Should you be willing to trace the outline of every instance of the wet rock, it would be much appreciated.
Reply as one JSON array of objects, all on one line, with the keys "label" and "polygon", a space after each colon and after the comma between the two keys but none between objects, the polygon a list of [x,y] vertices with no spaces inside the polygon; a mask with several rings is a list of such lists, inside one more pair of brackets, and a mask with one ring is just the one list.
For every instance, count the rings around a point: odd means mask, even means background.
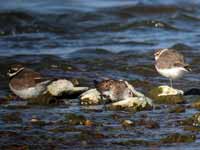
[{"label": "wet rock", "polygon": [[63,125],[58,126],[60,127],[55,127],[55,128],[48,130],[51,132],[58,133],[71,132],[80,132],[81,130],[73,126],[69,125],[65,125],[67,124]]},{"label": "wet rock", "polygon": [[196,136],[192,134],[185,134],[175,133],[170,135],[169,135],[166,137],[160,140],[161,142],[165,144],[166,143],[188,143],[195,142],[196,138]]},{"label": "wet rock", "polygon": [[71,113],[65,115],[65,119],[69,125],[84,125],[87,120],[83,115],[79,115]]},{"label": "wet rock", "polygon": [[17,105],[9,105],[5,106],[6,109],[10,109],[14,110],[15,108],[15,110],[24,109],[29,109],[32,107],[30,105],[24,104],[19,104]]},{"label": "wet rock", "polygon": [[143,126],[149,129],[155,129],[160,128],[160,126],[156,121],[148,119],[142,119],[136,122],[137,127],[138,126]]},{"label": "wet rock", "polygon": [[168,86],[158,86],[160,87],[156,87],[149,91],[148,95],[155,103],[164,104],[174,104],[183,103],[184,101],[183,95],[183,91],[182,91],[175,89],[172,88]]},{"label": "wet rock", "polygon": [[54,96],[60,96],[65,93],[69,95],[75,94],[79,94],[89,89],[86,87],[75,87],[71,81],[64,79],[60,79],[58,80],[57,80],[53,82],[49,85],[48,86],[47,88],[49,93]]},{"label": "wet rock", "polygon": [[87,119],[86,121],[85,119],[84,125],[88,127],[94,126],[94,122],[92,122],[92,121]]},{"label": "wet rock", "polygon": [[100,94],[96,89],[91,89],[81,94],[80,99],[80,103],[83,105],[91,105],[100,104],[102,102]]},{"label": "wet rock", "polygon": [[31,124],[37,126],[44,126],[48,124],[44,121],[43,121],[40,119],[36,117],[33,117],[30,121]]},{"label": "wet rock", "polygon": [[2,116],[2,120],[7,123],[18,123],[22,122],[21,114],[18,112],[13,112],[15,113],[11,113],[5,114],[6,115]]},{"label": "wet rock", "polygon": [[127,98],[127,99],[112,103],[107,105],[106,107],[111,110],[125,110],[123,109],[127,110],[138,111],[147,110],[151,110],[153,107],[152,103],[146,99],[144,98],[146,97],[130,97],[132,98]]},{"label": "wet rock", "polygon": [[7,104],[9,101],[8,100],[4,98],[0,98],[0,105]]},{"label": "wet rock", "polygon": [[5,145],[0,147],[2,150],[29,150],[30,149],[28,145],[12,144],[14,145]]},{"label": "wet rock", "polygon": [[193,115],[191,119],[192,121],[193,119],[193,124],[191,125],[198,127],[200,127],[200,113],[197,113]]},{"label": "wet rock", "polygon": [[6,97],[1,97],[0,100],[0,105],[8,104],[10,102],[8,101],[14,100],[18,99],[16,98],[18,97],[12,94],[9,95],[5,96]]},{"label": "wet rock", "polygon": [[195,101],[191,104],[191,107],[196,109],[199,110],[200,110],[200,99],[199,99]]},{"label": "wet rock", "polygon": [[184,130],[195,132],[200,132],[200,113],[197,113],[192,116],[186,119],[179,122],[180,124],[181,125],[182,125]]},{"label": "wet rock", "polygon": [[133,121],[129,120],[123,120],[122,123],[121,123],[124,128],[133,127],[135,126],[135,123]]},{"label": "wet rock", "polygon": [[144,140],[126,140],[126,141],[112,142],[112,144],[114,144],[124,146],[159,146],[159,143],[155,142],[152,142]]},{"label": "wet rock", "polygon": [[170,113],[181,113],[185,112],[185,107],[183,106],[177,106],[169,110]]},{"label": "wet rock", "polygon": [[48,93],[45,94],[33,99],[30,99],[28,102],[29,105],[56,105],[60,103],[59,99],[58,99],[50,94]]},{"label": "wet rock", "polygon": [[104,138],[107,137],[102,133],[91,131],[84,130],[86,131],[82,131],[78,136],[78,140],[83,141],[91,141]]},{"label": "wet rock", "polygon": [[150,121],[147,121],[145,127],[149,129],[156,129],[160,128],[160,125],[156,122],[152,120],[148,120]]}]

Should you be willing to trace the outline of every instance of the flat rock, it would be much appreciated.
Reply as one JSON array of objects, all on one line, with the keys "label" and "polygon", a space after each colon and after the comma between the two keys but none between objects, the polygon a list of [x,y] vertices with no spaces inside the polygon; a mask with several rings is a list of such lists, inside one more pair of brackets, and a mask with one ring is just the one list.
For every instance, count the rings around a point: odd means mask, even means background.
[{"label": "flat rock", "polygon": [[95,89],[91,89],[81,94],[80,99],[80,103],[83,105],[93,105],[100,104],[102,100],[101,99],[100,93]]},{"label": "flat rock", "polygon": [[49,93],[54,96],[61,96],[63,93],[71,95],[69,94],[76,94],[81,93],[89,89],[87,88],[89,87],[74,87],[74,86],[71,81],[64,79],[59,79],[55,81],[53,81],[50,85],[49,84],[47,88]]},{"label": "flat rock", "polygon": [[154,102],[156,103],[171,104],[183,103],[184,102],[183,91],[169,87],[170,86],[158,86],[160,87],[156,87],[149,91],[148,95],[153,101]]},{"label": "flat rock", "polygon": [[113,110],[120,109],[129,109],[135,111],[149,110],[153,108],[153,106],[151,100],[145,97],[130,97],[132,98],[127,98],[127,99],[112,103],[108,105],[107,106],[108,109],[115,109]]}]

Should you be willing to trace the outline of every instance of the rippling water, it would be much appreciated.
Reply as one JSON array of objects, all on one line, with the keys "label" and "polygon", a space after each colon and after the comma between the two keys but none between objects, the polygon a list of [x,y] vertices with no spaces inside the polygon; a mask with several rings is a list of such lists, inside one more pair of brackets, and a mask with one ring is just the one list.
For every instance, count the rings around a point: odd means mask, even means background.
[{"label": "rippling water", "polygon": [[[192,87],[198,87],[200,82],[199,75],[199,60],[200,54],[199,50],[200,42],[200,0],[194,0],[189,1],[183,0],[170,0],[166,1],[158,0],[68,0],[47,0],[43,1],[39,0],[32,0],[27,1],[23,0],[8,0],[0,3],[0,68],[0,93],[1,97],[8,95],[9,93],[7,78],[5,74],[8,66],[13,63],[20,62],[39,71],[48,76],[69,77],[74,77],[80,79],[83,85],[93,86],[92,81],[95,79],[101,79],[105,77],[120,79],[146,81],[153,85],[159,85],[169,83],[166,79],[157,74],[153,66],[153,53],[155,49],[172,47],[182,52],[187,57],[187,61],[193,66],[193,73],[175,82],[175,86],[184,89],[188,89]],[[73,112],[86,114],[89,118],[93,115],[102,119],[107,123],[114,127],[116,122],[111,119],[106,117],[115,112],[95,112],[85,113],[76,100],[71,107],[67,108],[60,107],[54,108],[45,108],[44,111],[34,107],[27,110],[18,110],[24,118],[24,125],[32,115],[37,115],[46,120],[59,120],[64,113]],[[126,138],[140,138],[145,139],[154,140],[176,130],[181,130],[179,127],[167,127],[166,119],[167,117],[158,111],[145,112],[165,127],[155,131],[145,131],[139,134],[135,132],[129,134],[125,131],[118,132],[115,134],[128,134]],[[115,139],[112,133],[107,133],[109,138],[101,141],[99,145],[103,144],[105,148],[110,148],[104,143],[114,140],[126,140],[122,138]],[[0,121],[0,129],[8,130],[16,128],[16,125],[8,125]],[[169,115],[173,123],[173,117],[178,118],[183,118],[190,115],[192,111],[190,110],[179,116]],[[196,143],[185,145],[183,143],[183,148],[187,149],[200,144]],[[68,71],[64,70],[66,65],[71,65],[76,69]],[[7,109],[1,109],[0,114],[13,112],[13,110]],[[59,66],[59,71],[51,68],[55,64]],[[130,116],[123,112],[116,113],[123,114],[126,118]],[[122,148],[111,144],[111,148]],[[145,87],[140,87],[141,90],[146,91]],[[177,145],[169,145],[173,149]],[[133,114],[132,118],[138,117]],[[47,129],[40,129],[43,132]],[[151,135],[156,138],[151,139]]]}]

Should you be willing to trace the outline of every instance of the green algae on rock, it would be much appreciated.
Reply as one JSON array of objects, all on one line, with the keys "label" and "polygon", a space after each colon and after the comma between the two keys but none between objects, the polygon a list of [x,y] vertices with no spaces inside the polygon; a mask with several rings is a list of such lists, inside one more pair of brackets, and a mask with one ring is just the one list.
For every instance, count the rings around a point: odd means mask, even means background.
[{"label": "green algae on rock", "polygon": [[193,126],[193,124],[195,120],[194,117],[195,119],[195,115],[193,115],[193,116],[180,121],[179,124],[185,126]]},{"label": "green algae on rock", "polygon": [[144,140],[139,140],[135,139],[137,140],[129,140],[116,142],[112,142],[112,144],[114,144],[124,146],[157,146],[161,145],[157,142],[148,141]]},{"label": "green algae on rock", "polygon": [[191,105],[191,107],[196,109],[199,110],[200,110],[200,98],[198,98],[198,99],[194,101]]},{"label": "green algae on rock", "polygon": [[2,120],[7,123],[21,123],[22,121],[21,114],[18,112],[13,112],[15,113],[11,113],[5,114],[6,115],[2,116]]},{"label": "green algae on rock", "polygon": [[59,99],[58,99],[50,94],[48,93],[45,94],[40,96],[36,98],[28,100],[28,104],[31,105],[55,105],[59,104]]},{"label": "green algae on rock", "polygon": [[79,115],[72,113],[67,114],[65,115],[65,119],[69,125],[83,125],[85,123],[86,119],[83,115]]},{"label": "green algae on rock", "polygon": [[185,120],[180,121],[180,125],[182,125],[184,129],[185,130],[195,132],[200,132],[200,127],[199,129],[200,125],[200,113],[198,113],[194,114],[194,115],[190,117],[185,119]]},{"label": "green algae on rock", "polygon": [[154,88],[148,92],[148,96],[153,100],[153,102],[160,104],[177,104],[182,103],[184,102],[183,91],[171,88],[172,87],[166,86],[159,86]]},{"label": "green algae on rock", "polygon": [[177,107],[174,107],[168,111],[171,113],[181,113],[185,112],[185,107],[183,106],[175,106]]},{"label": "green algae on rock", "polygon": [[143,126],[149,129],[156,129],[160,128],[159,122],[158,124],[156,121],[149,119],[143,119],[136,121],[135,125],[136,124],[138,126]]},{"label": "green algae on rock", "polygon": [[168,135],[168,136],[161,139],[160,142],[164,144],[169,143],[188,143],[195,142],[196,138],[197,137],[193,134],[186,134],[175,133]]}]

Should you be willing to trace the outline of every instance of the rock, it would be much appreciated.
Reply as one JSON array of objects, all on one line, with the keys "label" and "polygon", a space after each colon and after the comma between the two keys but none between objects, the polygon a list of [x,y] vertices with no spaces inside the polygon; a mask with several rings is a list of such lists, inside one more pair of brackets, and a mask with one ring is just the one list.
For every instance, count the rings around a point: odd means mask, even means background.
[{"label": "rock", "polygon": [[63,93],[70,94],[68,95],[72,94],[81,93],[89,89],[86,87],[74,87],[74,86],[71,81],[69,81],[65,79],[57,79],[59,80],[53,81],[50,85],[49,84],[47,88],[49,93],[54,96],[61,96]]},{"label": "rock", "polygon": [[51,93],[47,93],[43,95],[40,95],[39,97],[32,99],[31,98],[28,102],[29,105],[55,105],[59,104],[59,100],[55,97],[50,94]]},{"label": "rock", "polygon": [[159,143],[151,141],[151,142],[146,140],[142,140],[133,139],[129,140],[125,140],[117,141],[113,141],[112,144],[124,146],[128,147],[126,146],[130,147],[131,145],[132,147],[135,146],[143,146],[150,147],[154,147],[154,148],[159,146]]},{"label": "rock", "polygon": [[183,103],[184,101],[183,95],[183,91],[171,88],[172,87],[166,86],[158,86],[160,87],[156,87],[149,91],[148,95],[155,103],[164,104],[174,104]]},{"label": "rock", "polygon": [[47,123],[44,121],[43,121],[40,119],[34,116],[35,117],[31,118],[30,122],[32,125],[39,126],[45,126]]},{"label": "rock", "polygon": [[70,113],[65,115],[65,119],[69,125],[84,125],[87,119],[82,115],[72,114],[74,113]]},{"label": "rock", "polygon": [[7,123],[21,123],[22,121],[21,114],[19,112],[15,112],[13,113],[8,113],[2,116],[2,120]]},{"label": "rock", "polygon": [[200,100],[199,99],[195,101],[191,104],[191,107],[196,109],[199,110],[200,110]]},{"label": "rock", "polygon": [[166,137],[162,139],[161,140],[162,143],[186,143],[195,142],[196,138],[196,136],[192,134],[185,134],[176,133],[169,135]]},{"label": "rock", "polygon": [[143,126],[149,129],[155,129],[160,128],[160,126],[156,121],[149,119],[142,119],[136,122],[137,127],[138,126]]},{"label": "rock", "polygon": [[160,128],[160,125],[155,121],[151,120],[147,120],[146,123],[145,127],[149,129],[156,129]]},{"label": "rock", "polygon": [[181,113],[185,112],[185,107],[183,106],[177,106],[169,110],[170,113]]},{"label": "rock", "polygon": [[143,97],[130,97],[132,98],[127,98],[127,99],[112,103],[107,105],[107,108],[113,110],[129,109],[130,110],[136,111],[149,110],[153,108],[153,106],[150,100],[149,102],[149,99],[144,97]]},{"label": "rock", "polygon": [[126,128],[127,127],[134,127],[135,125],[133,121],[129,120],[123,120],[121,124],[122,124],[122,126]]},{"label": "rock", "polygon": [[184,130],[186,130],[198,132],[200,131],[200,127],[199,129],[200,125],[200,113],[197,113],[192,116],[184,120],[180,121],[180,126],[181,124],[184,128]]},{"label": "rock", "polygon": [[93,105],[100,104],[102,102],[100,94],[96,89],[91,89],[81,94],[80,99],[81,102],[79,102],[83,105]]},{"label": "rock", "polygon": [[88,120],[85,120],[84,124],[85,126],[90,127],[94,125],[94,121],[93,123],[92,121],[87,119]]}]

